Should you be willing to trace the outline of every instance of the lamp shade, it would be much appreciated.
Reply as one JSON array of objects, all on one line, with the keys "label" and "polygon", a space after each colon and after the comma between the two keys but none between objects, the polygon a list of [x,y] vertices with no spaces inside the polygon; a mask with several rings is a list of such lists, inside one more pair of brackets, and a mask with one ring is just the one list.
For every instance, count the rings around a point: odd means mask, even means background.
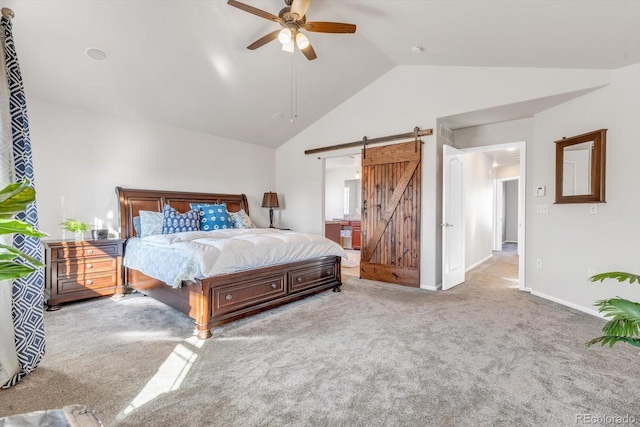
[{"label": "lamp shade", "polygon": [[277,193],[269,192],[265,192],[263,197],[262,206],[262,207],[275,208],[279,207]]}]

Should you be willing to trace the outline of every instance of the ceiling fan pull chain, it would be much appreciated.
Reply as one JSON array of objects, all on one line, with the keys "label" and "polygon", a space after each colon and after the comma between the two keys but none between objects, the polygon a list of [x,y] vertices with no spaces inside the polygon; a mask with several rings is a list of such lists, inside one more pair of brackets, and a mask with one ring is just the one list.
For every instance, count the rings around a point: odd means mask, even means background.
[{"label": "ceiling fan pull chain", "polygon": [[[290,122],[293,122],[294,118],[297,118],[297,75],[295,67],[295,55],[291,55],[291,76],[290,99]],[[295,44],[294,47],[295,50]]]}]

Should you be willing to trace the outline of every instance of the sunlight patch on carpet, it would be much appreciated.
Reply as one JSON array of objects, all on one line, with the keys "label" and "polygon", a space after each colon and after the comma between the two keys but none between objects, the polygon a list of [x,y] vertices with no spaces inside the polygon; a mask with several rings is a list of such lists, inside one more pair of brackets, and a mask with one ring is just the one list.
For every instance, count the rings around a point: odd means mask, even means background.
[{"label": "sunlight patch on carpet", "polygon": [[119,422],[124,419],[132,412],[164,394],[179,389],[184,379],[198,357],[197,354],[181,344],[178,344],[159,368],[156,374],[150,379],[142,390],[132,401],[116,418]]}]

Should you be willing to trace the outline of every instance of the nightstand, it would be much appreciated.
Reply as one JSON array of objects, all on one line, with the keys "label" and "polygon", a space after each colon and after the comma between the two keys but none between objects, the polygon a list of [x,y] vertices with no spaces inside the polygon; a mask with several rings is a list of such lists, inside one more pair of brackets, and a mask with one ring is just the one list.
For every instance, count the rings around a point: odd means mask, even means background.
[{"label": "nightstand", "polygon": [[124,295],[124,291],[122,275],[122,260],[124,239],[104,239],[100,240],[75,241],[71,240],[42,240],[45,250],[45,303],[49,311],[60,309],[60,303],[73,301],[113,294]]}]

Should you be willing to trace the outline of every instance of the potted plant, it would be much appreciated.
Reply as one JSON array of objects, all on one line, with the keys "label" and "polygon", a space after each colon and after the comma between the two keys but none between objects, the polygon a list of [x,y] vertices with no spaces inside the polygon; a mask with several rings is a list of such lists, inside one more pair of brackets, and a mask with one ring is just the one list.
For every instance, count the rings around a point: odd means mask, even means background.
[{"label": "potted plant", "polygon": [[[619,342],[623,342],[636,347],[640,347],[640,303],[618,297],[615,298],[597,301],[594,305],[599,307],[599,312],[604,314],[604,316],[610,319],[603,328],[604,335],[593,339],[585,344],[588,347],[598,343],[612,347]],[[620,282],[629,281],[630,284],[636,283],[640,284],[640,275],[622,272],[608,272],[595,275],[589,279],[593,282],[598,281],[602,282],[606,279],[615,279]]]},{"label": "potted plant", "polygon": [[74,233],[76,241],[82,241],[84,238],[84,233],[92,228],[90,224],[84,223],[77,219],[73,218],[66,218],[60,225],[66,230]]},{"label": "potted plant", "polygon": [[[18,183],[8,185],[4,189],[0,190],[0,235],[5,235],[17,233],[32,237],[40,238],[47,235],[25,222],[14,218],[15,214],[24,211],[28,204],[32,203],[35,199],[35,190],[29,186],[30,182],[27,179]],[[31,273],[44,266],[41,262],[31,257],[12,246],[0,244],[0,280],[12,280],[26,276]],[[28,265],[23,262],[15,262],[20,259],[26,261],[31,265]]]}]

